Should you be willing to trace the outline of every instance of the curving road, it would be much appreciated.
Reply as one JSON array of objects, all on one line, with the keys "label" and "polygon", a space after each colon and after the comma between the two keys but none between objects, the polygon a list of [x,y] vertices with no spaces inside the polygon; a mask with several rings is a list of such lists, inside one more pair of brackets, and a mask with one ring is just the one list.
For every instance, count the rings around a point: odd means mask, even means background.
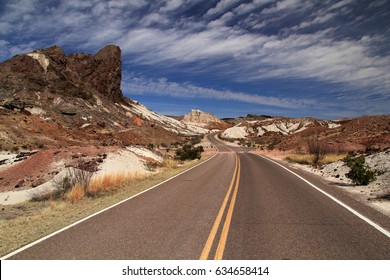
[{"label": "curving road", "polygon": [[209,140],[220,150],[212,159],[165,183],[140,195],[23,250],[8,257],[12,259],[390,259],[390,219],[354,200],[336,188],[327,184],[317,177],[294,170],[295,174],[273,161],[251,153],[249,149],[228,147],[210,135]]}]

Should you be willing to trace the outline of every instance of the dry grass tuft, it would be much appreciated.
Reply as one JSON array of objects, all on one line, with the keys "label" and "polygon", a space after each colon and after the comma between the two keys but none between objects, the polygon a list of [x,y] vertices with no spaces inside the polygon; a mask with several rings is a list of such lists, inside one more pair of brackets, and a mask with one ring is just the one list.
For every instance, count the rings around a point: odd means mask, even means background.
[{"label": "dry grass tuft", "polygon": [[114,189],[119,187],[127,183],[135,180],[144,178],[147,175],[143,175],[138,172],[118,172],[116,173],[112,173],[96,177],[92,179],[87,189],[88,194],[93,196],[103,192],[107,192]]},{"label": "dry grass tuft", "polygon": [[[290,162],[308,165],[315,165],[317,164],[314,155],[306,154],[290,154],[292,155],[288,155],[285,159]],[[318,164],[322,165],[323,164],[328,164],[344,159],[346,156],[346,154],[325,154],[318,162]]]},{"label": "dry grass tuft", "polygon": [[78,202],[79,201],[84,198],[85,194],[84,187],[81,185],[78,184],[74,186],[65,194],[66,199],[72,203]]},{"label": "dry grass tuft", "polygon": [[313,164],[314,160],[314,156],[313,155],[301,154],[290,154],[292,155],[288,155],[285,159],[290,162],[302,164],[308,164],[306,165]]},{"label": "dry grass tuft", "polygon": [[322,164],[327,164],[332,163],[337,161],[342,160],[348,155],[346,154],[326,154],[322,160],[319,162]]},{"label": "dry grass tuft", "polygon": [[171,169],[176,169],[178,166],[178,162],[176,160],[170,159],[164,159],[163,163],[163,167]]}]

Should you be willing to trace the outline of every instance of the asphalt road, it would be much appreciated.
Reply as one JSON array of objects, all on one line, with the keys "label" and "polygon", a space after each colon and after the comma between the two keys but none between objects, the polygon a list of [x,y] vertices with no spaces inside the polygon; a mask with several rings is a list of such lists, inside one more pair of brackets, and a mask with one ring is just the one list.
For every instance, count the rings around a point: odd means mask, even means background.
[{"label": "asphalt road", "polygon": [[[219,153],[209,161],[153,189],[89,219],[55,235],[10,257],[12,259],[390,259],[390,238],[293,174],[276,164],[255,154],[249,153],[249,149],[227,147],[210,136],[210,140],[218,147]],[[306,179],[379,225],[386,231],[390,230],[390,219],[354,200],[336,188],[311,175],[300,173]]]}]

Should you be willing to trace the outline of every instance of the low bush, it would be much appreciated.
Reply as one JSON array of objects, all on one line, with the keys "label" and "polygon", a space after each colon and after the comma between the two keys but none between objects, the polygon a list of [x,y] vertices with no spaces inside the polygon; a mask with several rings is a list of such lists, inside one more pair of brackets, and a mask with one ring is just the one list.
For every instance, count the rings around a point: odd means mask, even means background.
[{"label": "low bush", "polygon": [[363,157],[357,157],[349,156],[345,158],[345,161],[348,167],[350,167],[350,171],[345,175],[352,180],[355,184],[360,185],[368,185],[368,184],[376,179],[374,171],[371,170],[369,166],[365,164],[365,158]]},{"label": "low bush", "polygon": [[202,146],[196,147],[194,147],[190,145],[185,145],[180,149],[176,150],[176,158],[183,161],[186,160],[190,160],[199,159],[201,158],[201,154],[204,150]]},{"label": "low bush", "polygon": [[156,161],[149,161],[145,163],[145,167],[148,168],[146,169],[152,172],[156,171],[156,170],[160,165],[160,163]]}]

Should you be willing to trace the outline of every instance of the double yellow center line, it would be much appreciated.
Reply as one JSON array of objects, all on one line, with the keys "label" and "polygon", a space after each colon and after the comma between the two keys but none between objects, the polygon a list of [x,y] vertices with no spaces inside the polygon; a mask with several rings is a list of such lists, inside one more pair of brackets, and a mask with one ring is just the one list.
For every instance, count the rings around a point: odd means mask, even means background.
[{"label": "double yellow center line", "polygon": [[207,260],[214,243],[217,233],[221,223],[232,192],[234,185],[234,189],[226,215],[222,230],[220,236],[214,258],[216,260],[220,260],[222,259],[228,235],[234,208],[238,190],[240,178],[240,161],[239,157],[235,152],[236,162],[235,169],[230,185],[220,209],[216,218],[201,255],[199,259],[202,260]]}]

